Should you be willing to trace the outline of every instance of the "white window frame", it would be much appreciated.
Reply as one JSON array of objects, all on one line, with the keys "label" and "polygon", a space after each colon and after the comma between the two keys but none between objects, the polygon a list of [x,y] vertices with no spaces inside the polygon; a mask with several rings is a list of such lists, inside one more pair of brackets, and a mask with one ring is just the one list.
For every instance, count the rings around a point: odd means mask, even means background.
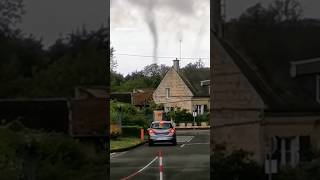
[{"label": "white window frame", "polygon": [[320,102],[320,75],[317,75],[316,80],[316,99],[319,104]]},{"label": "white window frame", "polygon": [[[280,164],[283,166],[288,166],[295,167],[298,163],[300,158],[299,155],[299,138],[298,136],[296,137],[286,137],[280,138],[281,142],[280,147],[279,146],[281,155]],[[286,147],[285,140],[289,140],[289,146],[287,151]],[[289,163],[286,159],[288,153],[290,155],[290,159]]]},{"label": "white window frame", "polygon": [[170,92],[170,88],[165,88],[165,90],[166,98],[169,99],[171,95]]}]

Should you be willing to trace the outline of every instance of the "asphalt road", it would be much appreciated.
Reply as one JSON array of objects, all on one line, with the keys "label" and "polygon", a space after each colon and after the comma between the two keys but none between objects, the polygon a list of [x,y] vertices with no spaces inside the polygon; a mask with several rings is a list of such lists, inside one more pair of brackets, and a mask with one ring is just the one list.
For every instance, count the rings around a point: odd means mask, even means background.
[{"label": "asphalt road", "polygon": [[161,160],[159,153],[160,151],[162,159],[163,180],[206,180],[210,180],[210,157],[209,130],[196,130],[195,132],[192,130],[178,130],[177,137],[178,145],[176,146],[162,144],[150,147],[146,144],[126,152],[114,153],[110,154],[110,179],[113,180],[127,179],[138,180],[160,180],[160,166]]}]

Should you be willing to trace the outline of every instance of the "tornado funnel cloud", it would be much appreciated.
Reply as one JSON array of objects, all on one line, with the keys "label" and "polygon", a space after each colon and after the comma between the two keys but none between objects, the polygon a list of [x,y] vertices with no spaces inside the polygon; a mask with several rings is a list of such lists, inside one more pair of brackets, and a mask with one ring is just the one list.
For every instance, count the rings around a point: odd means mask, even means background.
[{"label": "tornado funnel cloud", "polygon": [[153,0],[149,0],[148,3],[148,8],[146,10],[145,16],[148,27],[153,38],[153,63],[157,64],[158,58],[158,35],[156,21],[154,10],[154,4]]}]

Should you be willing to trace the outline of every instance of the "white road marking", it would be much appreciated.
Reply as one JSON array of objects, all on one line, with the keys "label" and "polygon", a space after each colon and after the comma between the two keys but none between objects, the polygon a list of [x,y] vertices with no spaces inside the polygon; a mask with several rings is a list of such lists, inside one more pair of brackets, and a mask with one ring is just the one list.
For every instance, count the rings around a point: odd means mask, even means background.
[{"label": "white road marking", "polygon": [[187,145],[208,145],[210,143],[187,143],[189,144],[184,144]]},{"label": "white road marking", "polygon": [[180,147],[182,148],[194,138],[194,136],[188,136],[188,139],[185,140],[186,143],[182,144]]},{"label": "white road marking", "polygon": [[177,136],[177,142],[180,143],[184,143],[193,138],[195,136]]},{"label": "white road marking", "polygon": [[192,138],[191,136],[189,140],[187,140],[187,144],[188,143],[195,137],[193,135]]},{"label": "white road marking", "polygon": [[138,171],[135,172],[128,176],[121,179],[122,180],[126,180],[130,179],[130,178],[135,176],[139,173],[141,172],[148,167],[154,162],[158,159],[158,156],[157,156],[145,166]]},{"label": "white road marking", "polygon": [[114,158],[124,154],[128,152],[129,151],[123,151],[125,152],[116,153],[112,153],[110,154],[110,158]]}]

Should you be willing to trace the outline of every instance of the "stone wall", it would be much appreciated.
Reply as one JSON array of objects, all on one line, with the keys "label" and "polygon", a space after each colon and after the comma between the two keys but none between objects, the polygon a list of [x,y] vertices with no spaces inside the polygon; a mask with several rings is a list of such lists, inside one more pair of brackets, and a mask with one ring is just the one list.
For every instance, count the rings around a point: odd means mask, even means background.
[{"label": "stone wall", "polygon": [[[177,106],[182,108],[185,109],[191,110],[192,108],[191,98],[194,97],[192,93],[178,74],[173,68],[171,68],[161,82],[158,87],[153,94],[153,98],[156,104],[164,104],[165,107],[173,107]],[[170,97],[166,99],[166,88],[170,88]]]},{"label": "stone wall", "polygon": [[261,137],[260,118],[262,110],[264,106],[262,99],[255,90],[243,73],[237,66],[221,45],[213,34],[211,36],[211,65],[213,70],[211,73],[211,93],[213,96],[211,99],[210,118],[212,126],[211,133],[211,142],[213,145],[217,143],[224,143],[227,145],[227,149],[242,149],[255,153],[253,158],[259,161],[262,160],[261,149]]}]

